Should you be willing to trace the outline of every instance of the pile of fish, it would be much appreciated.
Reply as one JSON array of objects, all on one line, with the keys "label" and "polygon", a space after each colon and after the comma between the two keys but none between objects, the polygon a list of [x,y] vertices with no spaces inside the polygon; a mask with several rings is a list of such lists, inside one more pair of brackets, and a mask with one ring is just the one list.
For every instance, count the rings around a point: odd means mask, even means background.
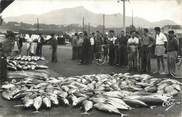
[{"label": "pile of fish", "polygon": [[8,59],[13,60],[26,61],[30,61],[28,62],[33,61],[45,60],[45,58],[44,57],[34,56],[28,56],[22,55],[24,56],[18,55],[20,56],[12,57],[8,57]]},{"label": "pile of fish", "polygon": [[43,69],[47,69],[48,67],[49,66],[41,65],[38,64],[34,61],[45,60],[43,57],[31,56],[19,56],[12,58],[8,57],[7,60],[7,64],[8,62],[7,66],[8,70],[14,71],[23,70],[28,70]]},{"label": "pile of fish", "polygon": [[120,112],[124,110],[125,111],[140,107],[144,107],[148,108],[159,105],[163,105],[173,99],[173,96],[177,95],[182,89],[182,84],[176,80],[170,79],[165,79],[153,78],[152,76],[145,74],[140,75],[138,74],[132,75],[128,73],[121,73],[112,75],[106,74],[99,74],[87,75],[68,77],[52,77],[45,73],[41,73],[40,75],[36,74],[36,77],[29,76],[24,79],[19,81],[13,80],[2,85],[2,89],[4,89],[2,93],[2,97],[8,100],[22,99],[22,106],[26,108],[35,108],[35,111],[37,111],[41,108],[50,108],[56,105],[71,105],[74,107],[81,106],[84,111],[84,114],[87,114],[90,110],[94,108],[98,110],[105,111],[118,114],[123,116],[126,115]]}]

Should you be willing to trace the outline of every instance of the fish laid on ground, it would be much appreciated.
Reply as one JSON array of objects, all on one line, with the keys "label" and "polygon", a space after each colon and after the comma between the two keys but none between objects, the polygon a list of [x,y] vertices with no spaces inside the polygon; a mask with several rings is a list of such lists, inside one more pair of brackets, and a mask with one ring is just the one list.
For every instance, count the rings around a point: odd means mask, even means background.
[{"label": "fish laid on ground", "polygon": [[11,100],[12,99],[12,95],[9,95],[11,94],[7,91],[3,91],[2,93],[2,97],[7,100]]},{"label": "fish laid on ground", "polygon": [[86,101],[83,101],[83,105],[84,113],[81,114],[88,114],[88,111],[92,109],[93,107],[93,102],[88,100],[84,100]]},{"label": "fish laid on ground", "polygon": [[44,97],[43,100],[43,102],[47,108],[51,108],[51,101],[48,97]]},{"label": "fish laid on ground", "polygon": [[34,99],[33,99],[28,96],[27,96],[23,98],[24,106],[24,107],[28,108],[32,106],[34,103]]},{"label": "fish laid on ground", "polygon": [[13,84],[5,84],[4,86],[3,84],[1,88],[4,89],[8,89],[15,88],[15,85]]},{"label": "fish laid on ground", "polygon": [[65,105],[69,105],[70,104],[68,100],[65,98],[61,98],[61,99]]},{"label": "fish laid on ground", "polygon": [[102,103],[106,102],[107,99],[103,97],[93,97],[89,99],[95,103]]},{"label": "fish laid on ground", "polygon": [[109,102],[113,102],[123,106],[124,108],[122,109],[131,110],[132,108],[130,106],[125,103],[122,99],[116,98],[108,98]]},{"label": "fish laid on ground", "polygon": [[78,104],[78,98],[74,95],[73,94],[69,96],[72,102],[72,105],[75,106]]},{"label": "fish laid on ground", "polygon": [[94,104],[94,107],[99,110],[108,112],[112,113],[119,114],[123,117],[125,115],[121,113],[120,112],[115,106],[114,106],[110,104],[99,103],[95,103],[97,104]]},{"label": "fish laid on ground", "polygon": [[87,97],[79,97],[77,103],[74,105],[76,106],[83,102],[85,100],[89,98]]},{"label": "fish laid on ground", "polygon": [[59,103],[57,95],[52,94],[51,93],[49,97],[51,101],[51,102],[56,105],[60,104]]},{"label": "fish laid on ground", "polygon": [[123,99],[126,103],[127,104],[134,107],[136,106],[143,107],[148,107],[148,105],[142,101],[135,99],[125,98]]},{"label": "fish laid on ground", "polygon": [[42,105],[42,98],[43,97],[39,96],[35,98],[34,101],[33,105],[36,110],[37,113],[38,111]]}]

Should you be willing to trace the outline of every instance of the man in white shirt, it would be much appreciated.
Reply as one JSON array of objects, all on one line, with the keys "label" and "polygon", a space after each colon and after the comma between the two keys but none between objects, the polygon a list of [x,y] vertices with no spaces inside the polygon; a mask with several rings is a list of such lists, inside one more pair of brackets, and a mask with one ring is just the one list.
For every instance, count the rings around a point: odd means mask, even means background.
[{"label": "man in white shirt", "polygon": [[156,33],[156,41],[155,45],[156,43],[155,54],[157,58],[157,73],[161,72],[160,71],[160,62],[162,65],[163,72],[160,74],[165,74],[165,70],[164,57],[165,52],[166,48],[165,47],[167,43],[167,37],[161,32],[160,27],[155,27],[154,29]]},{"label": "man in white shirt", "polygon": [[131,32],[131,36],[128,40],[127,44],[128,50],[128,59],[129,71],[136,70],[137,70],[137,59],[138,49],[139,39],[135,36],[135,32],[133,32],[135,31]]}]

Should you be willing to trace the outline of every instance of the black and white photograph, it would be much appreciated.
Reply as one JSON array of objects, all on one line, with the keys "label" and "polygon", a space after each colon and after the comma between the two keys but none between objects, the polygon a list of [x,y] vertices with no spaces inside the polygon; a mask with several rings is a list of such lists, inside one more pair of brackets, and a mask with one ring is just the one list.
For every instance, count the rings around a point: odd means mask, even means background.
[{"label": "black and white photograph", "polygon": [[0,117],[182,117],[182,0],[0,0]]}]

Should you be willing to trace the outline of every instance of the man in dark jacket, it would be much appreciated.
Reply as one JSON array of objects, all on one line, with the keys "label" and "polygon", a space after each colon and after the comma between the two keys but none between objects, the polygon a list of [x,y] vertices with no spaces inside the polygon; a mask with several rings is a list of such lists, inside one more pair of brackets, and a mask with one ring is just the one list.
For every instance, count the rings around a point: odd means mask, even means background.
[{"label": "man in dark jacket", "polygon": [[127,59],[128,59],[127,56],[128,55],[127,52],[127,40],[128,40],[126,36],[124,36],[124,31],[121,31],[121,33],[119,37],[119,65],[122,66],[126,66],[128,62]]},{"label": "man in dark jacket", "polygon": [[42,35],[39,35],[39,37],[37,41],[36,55],[38,56],[42,56],[42,48],[44,40],[44,39]]},{"label": "man in dark jacket", "polygon": [[55,63],[57,62],[57,48],[58,42],[55,35],[54,34],[50,35],[52,36],[50,40],[50,44],[52,48],[52,62]]},{"label": "man in dark jacket", "polygon": [[84,38],[82,47],[82,51],[83,53],[81,59],[81,64],[89,64],[89,59],[90,61],[89,57],[90,58],[89,52],[91,47],[90,40],[88,37],[87,32],[85,31],[83,32],[84,36],[83,38]]}]

